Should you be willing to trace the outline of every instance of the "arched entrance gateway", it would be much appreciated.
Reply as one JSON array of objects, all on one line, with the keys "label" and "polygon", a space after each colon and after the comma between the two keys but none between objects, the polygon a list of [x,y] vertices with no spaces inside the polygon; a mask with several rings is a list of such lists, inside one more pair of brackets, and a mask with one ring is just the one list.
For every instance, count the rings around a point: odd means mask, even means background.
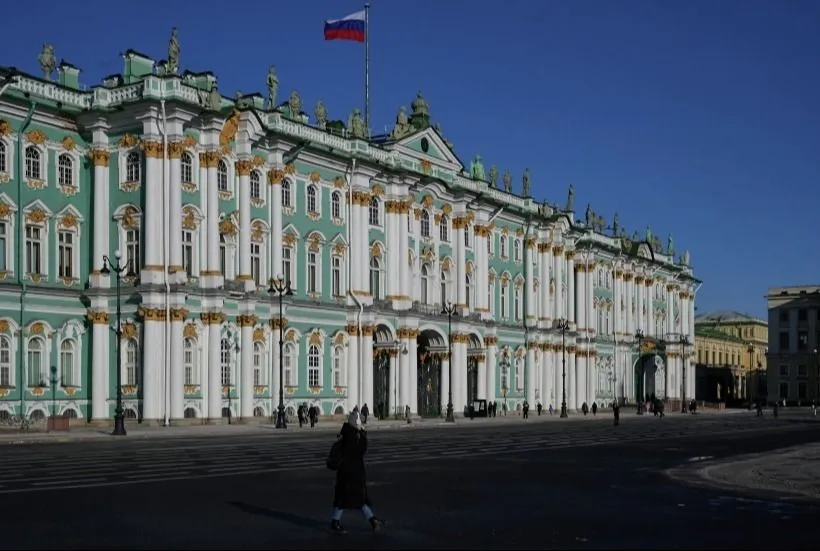
[{"label": "arched entrance gateway", "polygon": [[447,352],[447,347],[445,339],[440,333],[430,329],[421,331],[417,339],[417,350],[418,354],[417,361],[418,370],[417,391],[417,412],[422,417],[440,417],[442,413],[442,361]]},{"label": "arched entrance gateway", "polygon": [[395,398],[390,396],[391,358],[397,355],[399,343],[394,338],[391,329],[384,325],[378,325],[374,333],[373,342],[373,403],[369,405],[370,410],[375,417],[381,419],[386,419],[394,406]]},{"label": "arched entrance gateway", "polygon": [[637,403],[654,399],[666,399],[665,373],[665,360],[666,354],[665,347],[662,342],[651,338],[645,338],[640,345],[634,367],[635,393]]},{"label": "arched entrance gateway", "polygon": [[466,397],[468,406],[472,405],[474,401],[479,398],[479,363],[485,360],[484,351],[480,338],[474,333],[469,336],[467,355],[467,393]]}]

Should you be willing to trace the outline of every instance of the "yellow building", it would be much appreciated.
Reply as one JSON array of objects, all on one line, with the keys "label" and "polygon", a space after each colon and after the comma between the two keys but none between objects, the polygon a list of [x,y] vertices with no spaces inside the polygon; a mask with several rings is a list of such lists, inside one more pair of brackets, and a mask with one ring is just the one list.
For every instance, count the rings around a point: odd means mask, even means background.
[{"label": "yellow building", "polygon": [[727,311],[718,311],[696,316],[695,323],[695,344],[700,375],[703,399],[708,400],[747,399],[751,396],[758,396],[764,393],[768,339],[768,325],[766,321],[742,313]]}]

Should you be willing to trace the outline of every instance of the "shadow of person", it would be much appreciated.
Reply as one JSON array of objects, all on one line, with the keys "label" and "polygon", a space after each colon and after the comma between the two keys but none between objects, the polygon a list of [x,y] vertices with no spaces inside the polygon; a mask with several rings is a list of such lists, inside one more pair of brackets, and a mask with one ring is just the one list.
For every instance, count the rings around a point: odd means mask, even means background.
[{"label": "shadow of person", "polygon": [[328,522],[321,520],[301,516],[281,511],[277,511],[267,508],[240,502],[229,502],[229,505],[233,506],[245,513],[261,516],[265,516],[276,520],[288,523],[294,526],[315,530],[326,530]]}]

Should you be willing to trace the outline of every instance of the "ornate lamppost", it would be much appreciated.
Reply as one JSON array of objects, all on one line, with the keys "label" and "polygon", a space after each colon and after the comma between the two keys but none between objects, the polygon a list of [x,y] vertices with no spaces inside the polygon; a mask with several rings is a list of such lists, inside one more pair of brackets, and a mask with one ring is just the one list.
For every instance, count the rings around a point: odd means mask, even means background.
[{"label": "ornate lamppost", "polygon": [[753,402],[752,389],[754,387],[753,380],[752,372],[754,364],[754,358],[755,348],[753,344],[749,342],[748,346],[749,358],[750,363],[749,368],[746,390],[749,400],[749,411],[751,411],[753,406]]},{"label": "ornate lamppost", "polygon": [[[395,365],[395,372],[391,373],[391,378],[393,382],[394,391],[393,395],[394,411],[394,415],[398,420],[402,412],[402,406],[398,402],[398,385],[399,372],[398,365]],[[393,345],[394,349],[399,353],[406,356],[408,353],[408,347],[398,340],[394,340]]]},{"label": "ornate lamppost", "polygon": [[687,369],[686,348],[690,343],[688,335],[680,334],[678,341],[681,347],[682,378],[681,409],[681,413],[686,414],[687,410],[686,387]]},{"label": "ornate lamppost", "polygon": [[278,298],[279,316],[279,380],[279,392],[277,412],[276,417],[275,428],[280,429],[286,429],[287,425],[285,413],[284,400],[284,387],[283,370],[284,356],[283,351],[284,341],[283,298],[294,294],[290,280],[279,274],[276,278],[270,280],[270,285],[268,292]]},{"label": "ornate lamppost", "polygon": [[643,330],[638,329],[634,337],[637,344],[638,362],[638,371],[636,379],[636,395],[637,409],[636,413],[641,416],[644,412],[643,403],[644,402],[643,387],[644,366],[643,365],[641,348],[645,337]]},{"label": "ornate lamppost", "polygon": [[503,408],[504,413],[506,414],[507,408],[507,403],[508,385],[509,371],[511,366],[511,362],[508,358],[508,351],[505,349],[502,354],[502,358],[500,364],[502,371],[502,386]]},{"label": "ornate lamppost", "polygon": [[124,423],[124,413],[122,401],[122,337],[121,314],[121,279],[124,272],[128,278],[135,276],[131,261],[122,262],[122,254],[120,250],[114,250],[115,263],[107,255],[103,255],[103,266],[100,272],[103,276],[107,276],[114,271],[116,283],[116,323],[115,332],[117,339],[116,380],[116,405],[112,435],[123,436],[127,434]]},{"label": "ornate lamppost", "polygon": [[568,418],[566,394],[566,347],[565,336],[570,327],[568,320],[562,318],[557,321],[556,329],[561,332],[562,344],[562,397],[560,418]]},{"label": "ornate lamppost", "polygon": [[457,308],[451,301],[447,301],[442,310],[442,314],[447,315],[448,319],[448,379],[449,377],[448,399],[446,415],[446,422],[455,422],[452,396],[453,388],[453,379],[452,375],[453,371],[452,342],[452,318],[457,315]]}]

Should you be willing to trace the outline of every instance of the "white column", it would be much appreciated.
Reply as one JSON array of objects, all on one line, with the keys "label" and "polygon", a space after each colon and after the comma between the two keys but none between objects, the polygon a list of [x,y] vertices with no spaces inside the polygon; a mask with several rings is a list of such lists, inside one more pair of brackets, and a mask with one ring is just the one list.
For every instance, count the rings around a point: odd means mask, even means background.
[{"label": "white column", "polygon": [[[396,202],[387,200],[384,204],[385,230],[385,241],[387,249],[385,252],[386,264],[383,268],[386,275],[385,280],[385,295],[388,300],[394,300],[401,294],[400,287],[400,280],[396,271],[400,269],[399,258],[400,251],[399,240],[399,230],[397,222],[399,216],[396,212]],[[395,414],[395,409],[394,405],[390,406]],[[391,402],[395,400],[391,393]]]},{"label": "white column", "polygon": [[411,408],[411,413],[418,413],[418,343],[417,338],[418,334],[417,330],[413,330],[409,339],[409,372],[408,377],[409,381],[408,388],[408,402]]},{"label": "white column", "polygon": [[224,319],[224,315],[220,312],[213,312],[209,314],[208,334],[209,332],[208,341],[209,350],[208,359],[208,392],[209,396],[207,417],[212,421],[221,419],[222,414],[223,390],[222,392],[221,362],[220,346],[221,344],[221,330]]},{"label": "white column", "polygon": [[[441,361],[441,409],[442,413],[446,414],[449,397],[450,387],[450,362],[448,358]],[[454,402],[455,400],[455,396],[453,396]],[[454,411],[455,409],[455,402],[454,404]]]},{"label": "white column", "polygon": [[[402,351],[407,350],[407,354],[403,353],[399,357],[399,396],[400,394],[399,402],[400,414],[404,416],[405,406],[410,405],[413,410],[412,402],[414,401],[411,397],[410,372],[411,354],[411,341],[414,341],[406,336],[402,336],[401,341]],[[406,330],[401,334],[406,335]]]},{"label": "white column", "polygon": [[587,264],[584,282],[585,285],[583,291],[585,295],[585,310],[586,328],[591,337],[597,333],[598,307],[595,302],[594,297],[594,285],[595,263]]},{"label": "white column", "polygon": [[165,321],[165,310],[161,308],[143,308],[140,313],[143,318],[143,344],[142,356],[143,372],[142,385],[143,420],[155,421],[162,418],[162,396],[161,392],[162,376],[162,367],[164,363],[164,355],[165,351],[164,340],[166,336],[164,331]]},{"label": "white column", "polygon": [[454,350],[457,354],[457,363],[453,364],[454,368],[453,377],[455,384],[454,394],[458,396],[456,411],[463,412],[464,405],[467,405],[468,396],[467,387],[467,365],[468,361],[467,350],[468,335],[462,333],[462,338],[454,345]]},{"label": "white column", "polygon": [[495,378],[496,374],[497,358],[497,337],[493,336],[487,336],[485,339],[486,349],[487,355],[485,364],[486,390],[486,398],[488,402],[492,402],[496,400],[496,382]]},{"label": "white column", "polygon": [[92,386],[91,390],[92,406],[91,416],[94,421],[106,420],[110,418],[108,405],[109,389],[109,383],[111,372],[115,370],[116,363],[112,362],[109,352],[109,348],[112,332],[109,325],[109,316],[105,311],[92,311],[87,315],[92,324]]},{"label": "white column", "polygon": [[645,289],[647,305],[647,326],[651,334],[659,338],[663,338],[665,335],[659,335],[656,327],[654,307],[654,281],[648,278],[645,284]]},{"label": "white column", "polygon": [[269,348],[271,372],[269,393],[271,397],[271,405],[270,414],[275,417],[279,402],[280,376],[279,370],[280,366],[279,357],[279,332],[278,325],[279,321],[276,317],[271,323],[270,344]]},{"label": "white column", "polygon": [[537,380],[536,375],[538,371],[538,367],[536,361],[536,353],[537,343],[531,341],[528,345],[526,360],[527,364],[526,365],[526,399],[533,408],[535,405],[535,400]]},{"label": "white column", "polygon": [[394,350],[390,350],[389,371],[389,383],[388,400],[389,408],[387,404],[385,404],[386,410],[383,415],[391,416],[402,411],[403,413],[403,407],[401,411],[397,405],[399,400],[399,383],[398,360],[398,351]]},{"label": "white column", "polygon": [[376,404],[373,403],[373,334],[375,330],[375,326],[370,325],[363,327],[363,336],[360,342],[360,346],[362,346],[362,361],[360,365],[360,378],[362,393],[361,402],[368,405],[369,410],[373,413]]},{"label": "white column", "polygon": [[524,317],[526,326],[534,326],[537,322],[536,302],[535,291],[535,275],[536,265],[533,263],[535,251],[535,241],[533,236],[526,236],[524,240],[524,267],[525,283],[524,294],[525,300]]},{"label": "white column", "polygon": [[577,327],[579,332],[584,332],[595,325],[591,321],[587,319],[587,312],[586,279],[590,276],[586,272],[587,267],[582,262],[576,271],[577,287],[577,295],[575,298],[577,306]]},{"label": "white column", "polygon": [[477,398],[488,400],[488,377],[487,356],[486,354],[482,356],[479,356],[477,374]]},{"label": "white column", "polygon": [[[357,271],[359,275],[359,290],[361,290],[364,296],[369,296],[370,288],[369,282],[370,242],[369,229],[370,231],[369,218],[369,207],[371,196],[369,192],[362,193],[362,199],[358,207],[359,213],[359,247],[361,252],[359,265]],[[368,355],[370,353],[371,348],[366,348]],[[369,404],[372,412],[373,405]]]},{"label": "white column", "polygon": [[109,153],[106,145],[94,149],[89,154],[94,166],[93,179],[94,192],[93,199],[93,253],[94,257],[92,261],[92,284],[98,287],[108,287],[110,279],[98,273],[102,264],[104,255],[110,256],[114,253],[110,249],[109,241],[110,207],[109,180]]},{"label": "white column", "polygon": [[[252,281],[251,268],[250,245],[251,242],[250,227],[251,214],[250,195],[250,182],[249,178],[253,165],[251,160],[247,159],[240,159],[235,165],[238,176],[239,184],[239,252],[239,275],[238,279],[245,281]],[[247,284],[246,289],[251,289],[255,288],[255,284]]]},{"label": "white column", "polygon": [[551,250],[549,244],[545,243],[538,243],[538,255],[540,286],[539,290],[540,296],[541,311],[538,314],[538,320],[542,322],[541,327],[546,328],[549,326],[548,322],[551,321],[550,296],[549,290],[550,284],[549,255],[548,255]]},{"label": "white column", "polygon": [[181,177],[181,155],[184,150],[184,145],[180,142],[170,143],[168,148],[169,160],[169,198],[168,215],[169,247],[169,270],[171,274],[178,274],[173,278],[179,281],[185,281],[182,253],[182,220]]},{"label": "white column", "polygon": [[207,198],[208,210],[205,222],[207,235],[207,275],[215,276],[221,273],[219,249],[219,205],[218,194],[217,167],[219,160],[219,155],[217,151],[210,151],[200,156],[200,161],[207,168],[207,183],[201,183],[207,186]]},{"label": "white column", "polygon": [[466,252],[464,240],[464,235],[467,224],[467,218],[463,217],[458,217],[453,220],[455,231],[455,239],[456,241],[454,249],[455,259],[455,276],[456,304],[461,309],[467,308],[466,299]]},{"label": "white column", "polygon": [[578,371],[578,381],[577,385],[578,399],[579,408],[585,401],[589,407],[591,405],[590,391],[588,374],[591,370],[592,357],[587,349],[582,354],[580,365]]},{"label": "white column", "polygon": [[239,415],[241,419],[247,419],[253,417],[254,390],[253,345],[253,334],[254,326],[257,320],[255,315],[246,315],[240,316],[239,322],[241,334],[241,358],[239,384],[239,388],[240,408]]},{"label": "white column", "polygon": [[553,247],[553,253],[555,280],[555,319],[566,318],[565,311],[564,286],[564,268],[563,264],[564,260],[563,247]]},{"label": "white column", "polygon": [[[400,284],[400,289],[399,293],[404,300],[411,300],[413,293],[410,282],[410,274],[411,270],[408,264],[409,254],[409,244],[408,221],[410,214],[409,204],[406,202],[400,202],[398,219],[399,231],[398,263],[392,268],[398,271]],[[415,395],[411,398],[408,394],[409,401],[415,402]],[[411,410],[414,406],[411,403]]]},{"label": "white column", "polygon": [[184,418],[184,359],[183,355],[184,323],[185,317],[188,313],[183,309],[171,309],[170,334],[170,354],[171,356],[169,364],[170,372],[170,387],[168,391],[170,395],[170,418],[175,420]]},{"label": "white column", "polygon": [[271,256],[271,267],[270,272],[272,279],[282,275],[282,249],[283,245],[282,241],[283,235],[282,208],[282,179],[278,170],[270,170],[268,177],[270,186],[269,188],[271,207],[271,247],[272,251]]},{"label": "white column", "polygon": [[163,168],[164,150],[162,142],[154,142],[146,140],[142,143],[145,156],[146,175],[145,182],[145,206],[141,228],[144,241],[143,265],[142,270],[150,273],[140,278],[146,283],[152,282],[154,277],[153,272],[163,272],[163,209],[158,207],[164,203],[163,182]]},{"label": "white column", "polygon": [[566,367],[566,356],[565,352],[559,343],[553,358],[554,360],[553,364],[554,366],[553,376],[555,392],[555,401],[554,405],[556,409],[560,411],[561,404],[564,399],[564,375]]},{"label": "white column", "polygon": [[577,409],[579,405],[576,400],[577,396],[576,387],[577,389],[577,376],[576,371],[577,367],[576,352],[574,351],[567,354],[567,366],[566,370],[567,374],[567,405],[568,409]]},{"label": "white column", "polygon": [[567,319],[570,323],[575,324],[576,322],[576,306],[578,298],[575,286],[574,253],[569,251],[566,256],[566,265],[568,285],[568,296],[566,300],[566,307],[568,311]]},{"label": "white column", "polygon": [[359,372],[361,361],[359,354],[359,348],[361,340],[358,336],[358,327],[351,324],[348,328],[349,339],[347,369],[347,384],[348,412],[358,405],[361,409],[361,405],[359,398]]},{"label": "white column", "polygon": [[549,344],[542,345],[542,360],[541,364],[542,378],[542,405],[547,409],[551,403],[555,407],[554,392],[554,377],[553,373],[554,365],[554,352]]}]

